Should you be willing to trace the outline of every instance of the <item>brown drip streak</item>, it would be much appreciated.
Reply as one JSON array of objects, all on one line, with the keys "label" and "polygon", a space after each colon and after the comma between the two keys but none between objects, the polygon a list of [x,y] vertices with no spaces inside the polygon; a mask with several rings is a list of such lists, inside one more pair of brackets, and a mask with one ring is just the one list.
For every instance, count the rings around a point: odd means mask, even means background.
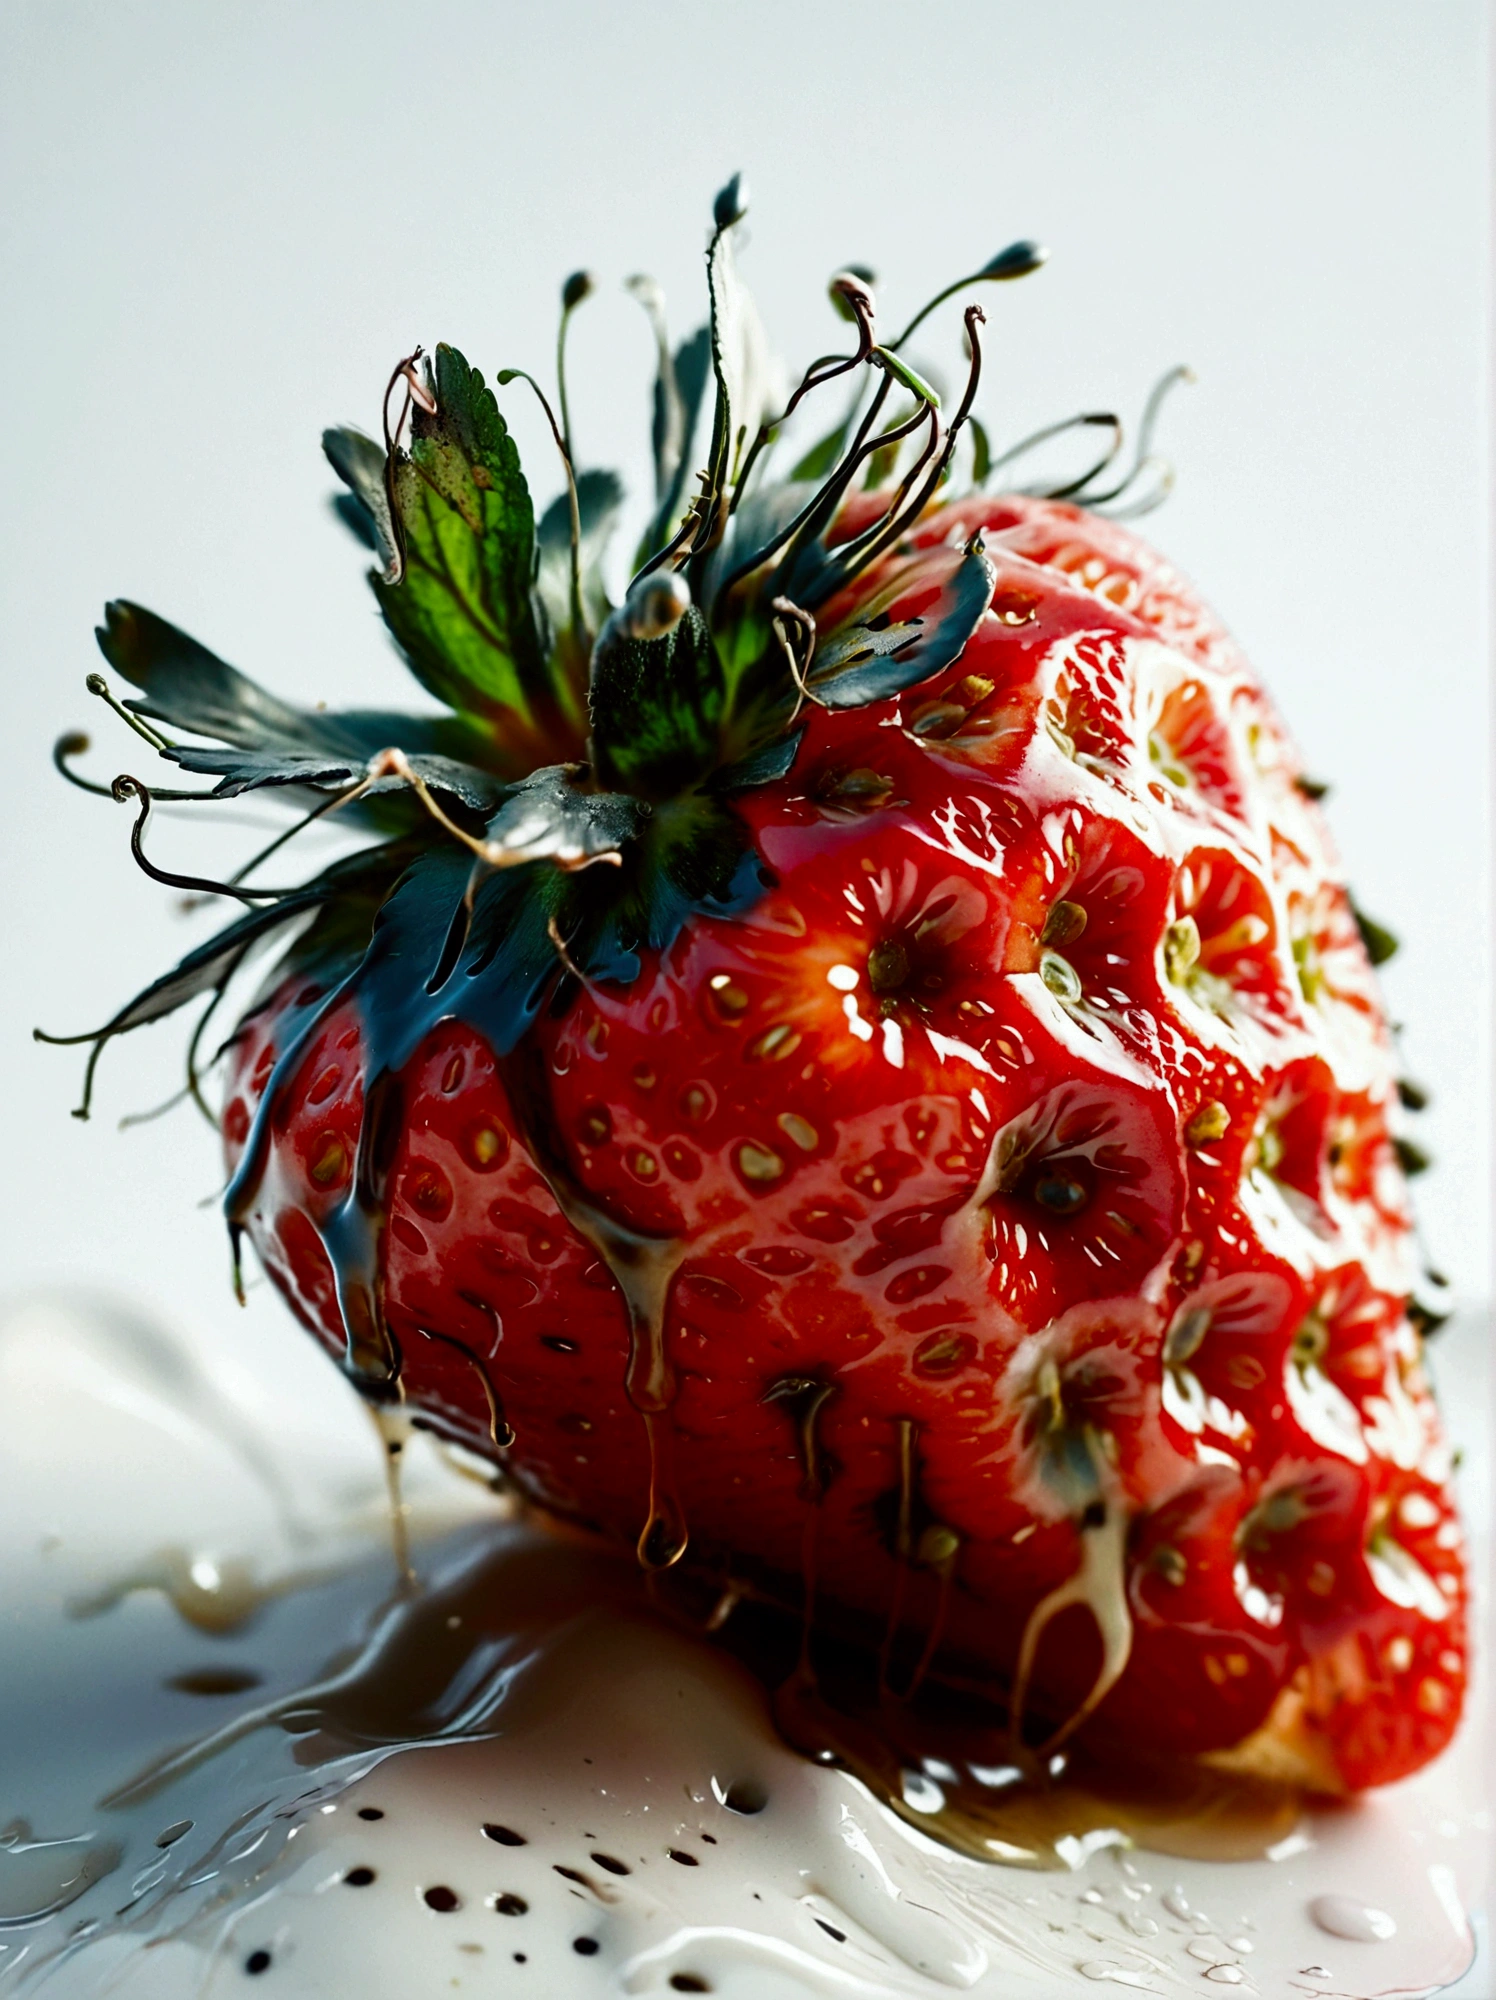
[{"label": "brown drip streak", "polygon": [[625,1394],[644,1422],[650,1465],[648,1511],[637,1545],[638,1561],[647,1569],[669,1568],[685,1554],[689,1535],[675,1479],[673,1430],[669,1414],[678,1387],[665,1350],[665,1321],[671,1286],[688,1247],[681,1238],[646,1236],[606,1214],[579,1185],[555,1138],[557,1123],[542,1056],[522,1046],[499,1063],[515,1121],[533,1160],[566,1220],[594,1248],[611,1273],[623,1297],[629,1321],[629,1355],[624,1380]]},{"label": "brown drip streak", "polygon": [[[775,1722],[788,1743],[822,1764],[834,1764],[855,1774],[895,1815],[959,1852],[987,1862],[1054,1871],[1071,1866],[1064,1853],[1072,1841],[1098,1835],[1160,1853],[1216,1860],[1258,1859],[1299,1825],[1304,1800],[1296,1788],[1213,1768],[1199,1759],[1133,1759],[1112,1744],[1103,1756],[1082,1745],[1070,1753],[1057,1772],[1021,1768],[1011,1756],[1008,1730],[965,1717],[943,1690],[939,1709],[879,1695],[866,1668],[854,1689],[835,1673],[833,1692],[826,1692],[827,1665],[823,1662],[820,1683],[795,1673],[778,1688],[774,1700]],[[941,1801],[932,1811],[924,1760],[942,1763]],[[905,1797],[905,1774],[919,1774],[923,1796],[917,1811]]]},{"label": "brown drip streak", "polygon": [[457,1339],[421,1324],[417,1329],[423,1337],[451,1349],[470,1365],[483,1389],[487,1405],[490,1444],[495,1453],[510,1448],[515,1441],[515,1433],[505,1417],[500,1399],[482,1359]]},{"label": "brown drip streak", "polygon": [[837,1468],[821,1449],[817,1427],[821,1411],[836,1392],[837,1384],[817,1378],[789,1375],[774,1381],[764,1393],[764,1402],[785,1402],[793,1416],[802,1475],[800,1493],[808,1509],[802,1529],[801,1563],[802,1589],[799,1650],[796,1677],[814,1687],[811,1650],[818,1571],[819,1508]]}]

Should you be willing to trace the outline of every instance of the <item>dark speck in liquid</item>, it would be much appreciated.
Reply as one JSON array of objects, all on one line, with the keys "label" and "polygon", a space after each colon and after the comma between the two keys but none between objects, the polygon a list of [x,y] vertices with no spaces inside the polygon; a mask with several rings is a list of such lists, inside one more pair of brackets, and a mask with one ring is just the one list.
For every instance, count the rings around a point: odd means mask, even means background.
[{"label": "dark speck in liquid", "polygon": [[511,1892],[501,1892],[494,1897],[493,1906],[496,1912],[508,1916],[521,1916],[528,1911],[528,1903],[524,1898]]},{"label": "dark speck in liquid", "polygon": [[516,1847],[528,1844],[526,1837],[506,1827],[493,1823],[484,1823],[482,1830],[484,1835],[490,1840],[502,1845]]},{"label": "dark speck in liquid", "polygon": [[589,1956],[597,1954],[600,1948],[597,1939],[586,1936],[573,1939],[573,1950],[580,1955]]},{"label": "dark speck in liquid", "polygon": [[272,1962],[270,1952],[264,1949],[257,1949],[247,1957],[244,1967],[245,1973],[252,1976],[261,1974],[269,1969]]},{"label": "dark speck in liquid", "polygon": [[708,1982],[699,1975],[687,1972],[679,1972],[671,1976],[669,1984],[672,1991],[688,1993],[708,1993],[712,1990]]},{"label": "dark speck in liquid", "polygon": [[165,1685],[175,1691],[201,1697],[223,1697],[248,1691],[261,1685],[261,1675],[251,1670],[226,1667],[207,1667],[183,1672],[168,1678]]},{"label": "dark speck in liquid", "polygon": [[759,1786],[751,1782],[731,1784],[723,1796],[725,1807],[737,1814],[747,1816],[754,1815],[764,1810],[768,1802],[767,1793]]},{"label": "dark speck in liquid", "polygon": [[527,1954],[520,1952],[515,1952],[513,1955],[514,1962],[522,1964],[527,1962]]},{"label": "dark speck in liquid", "polygon": [[820,1918],[815,1919],[821,1929],[835,1941],[846,1942],[846,1934],[825,1920]]},{"label": "dark speck in liquid", "polygon": [[347,1872],[343,1879],[348,1886],[361,1887],[371,1885],[376,1879],[375,1869],[365,1866],[357,1866]]},{"label": "dark speck in liquid", "polygon": [[385,1816],[382,1809],[366,1806],[358,1809],[358,1817],[365,1821],[379,1821]]},{"label": "dark speck in liquid", "polygon": [[715,1836],[708,1832],[703,1832],[701,1837],[705,1843],[714,1845],[718,1843]]},{"label": "dark speck in liquid", "polygon": [[668,1850],[669,1858],[682,1865],[694,1867],[699,1865],[699,1858],[686,1851],[672,1848]]},{"label": "dark speck in liquid", "polygon": [[438,1913],[450,1913],[460,1908],[460,1898],[451,1888],[444,1885],[436,1885],[426,1889],[423,1893],[423,1900],[427,1907]]},{"label": "dark speck in liquid", "polygon": [[612,1856],[599,1852],[593,1852],[590,1857],[597,1866],[616,1876],[625,1876],[631,1872],[629,1865]]},{"label": "dark speck in liquid", "polygon": [[158,1849],[167,1849],[192,1830],[194,1823],[191,1819],[184,1819],[167,1826],[156,1838],[155,1844]]}]

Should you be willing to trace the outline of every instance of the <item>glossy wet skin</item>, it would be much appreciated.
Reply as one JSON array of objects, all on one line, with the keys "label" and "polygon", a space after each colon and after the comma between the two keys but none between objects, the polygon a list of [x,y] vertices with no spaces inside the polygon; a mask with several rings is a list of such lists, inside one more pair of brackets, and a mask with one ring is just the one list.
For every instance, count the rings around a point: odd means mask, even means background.
[{"label": "glossy wet skin", "polygon": [[[631,987],[566,985],[517,1052],[501,1061],[465,1026],[438,1026],[400,1076],[382,1167],[388,1212],[374,1218],[383,1312],[404,1398],[440,1430],[501,1460],[527,1492],[667,1560],[688,1534],[690,1560],[797,1594],[812,1563],[820,1602],[957,1674],[1027,1678],[1031,1742],[1075,1720],[1104,1665],[1126,1662],[1091,1725],[1200,1750],[1236,1743],[1277,1711],[1324,1782],[1375,1783],[1422,1763],[1453,1730],[1463,1684],[1463,1570],[1437,1425],[1404,1309],[1413,1275],[1409,1222],[1388,1124],[1395,1083],[1379,1002],[1322,824],[1258,684],[1199,603],[1126,533],[1056,503],[972,501],[930,516],[914,541],[938,549],[983,525],[999,574],[992,608],[956,665],[895,701],[845,713],[814,712],[792,775],[739,801],[776,883],[741,920],[695,919]],[[333,1277],[362,1115],[360,1019],[348,1008],[323,1022],[278,1104],[247,1228],[271,1273],[339,1358],[347,1345]],[[293,988],[250,1022],[224,1115],[231,1162],[237,1159]],[[915,608],[927,559],[913,549],[888,565]]]}]

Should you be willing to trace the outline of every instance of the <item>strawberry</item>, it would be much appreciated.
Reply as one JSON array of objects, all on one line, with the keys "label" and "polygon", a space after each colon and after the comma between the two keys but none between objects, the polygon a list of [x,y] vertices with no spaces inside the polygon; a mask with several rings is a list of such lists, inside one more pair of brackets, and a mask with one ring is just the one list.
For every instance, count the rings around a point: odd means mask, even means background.
[{"label": "strawberry", "polygon": [[[391,378],[383,446],[347,430],[326,438],[392,634],[444,716],[308,712],[277,701],[150,612],[111,605],[101,645],[138,691],[127,716],[170,762],[217,779],[210,798],[275,786],[374,838],[294,890],[223,884],[246,912],[107,1024],[96,1044],[203,994],[211,1014],[250,953],[291,940],[227,1047],[227,1213],[303,1321],[363,1391],[484,1457],[539,1506],[629,1540],[652,1568],[680,1561],[793,1602],[937,1674],[1007,1687],[1016,1737],[1224,1754],[1343,1791],[1412,1771],[1448,1741],[1464,1686],[1464,1576],[1438,1421],[1423,1374],[1395,1063],[1367,951],[1389,941],[1353,909],[1310,785],[1261,684],[1194,591],[1114,518],[1103,467],[1055,495],[986,492],[990,447],[972,416],[983,311],[966,309],[971,376],[953,416],[876,327],[871,290],[852,273],[833,284],[856,351],[815,365],[782,413],[768,401],[757,325],[732,263],[740,189],[719,196],[710,251],[711,326],[671,355],[654,290],[635,284],[661,330],[656,516],[624,602],[610,607],[596,568],[620,496],[610,474],[574,474],[568,427],[554,419],[569,491],[538,523],[494,393],[452,348]],[[863,385],[852,416],[784,478],[768,474],[781,425],[813,388]],[[705,469],[689,502],[684,473],[709,378],[714,398]],[[1016,244],[970,281],[1020,277],[1042,254]],[[140,858],[153,789],[127,777]]]}]

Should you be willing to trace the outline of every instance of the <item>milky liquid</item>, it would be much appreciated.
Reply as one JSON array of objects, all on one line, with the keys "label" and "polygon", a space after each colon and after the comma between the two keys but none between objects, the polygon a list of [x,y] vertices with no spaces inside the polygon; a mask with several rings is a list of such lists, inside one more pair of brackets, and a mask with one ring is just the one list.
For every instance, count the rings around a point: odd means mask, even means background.
[{"label": "milky liquid", "polygon": [[[412,1580],[392,1554],[379,1455],[355,1410],[316,1505],[290,1476],[262,1479],[252,1451],[229,1453],[211,1418],[172,1405],[169,1369],[142,1385],[130,1343],[57,1309],[0,1324],[0,1391],[15,1427],[0,1511],[8,1616],[0,1650],[8,1723],[0,1748],[0,1989],[61,2000],[101,1990],[153,2000],[265,1991],[308,2000],[530,1991],[541,1996],[702,1991],[765,2000],[836,1994],[1056,1996],[1109,1984],[1158,1993],[1199,1992],[1202,1978],[1249,1992],[1413,1990],[1458,1967],[1466,1950],[1450,1863],[1479,1839],[1470,1804],[1433,1790],[1422,1818],[1393,1820],[1379,1807],[1317,1819],[1277,1844],[1283,1860],[1159,1862],[1126,1843],[1202,1817],[1199,1797],[1150,1807],[1095,1772],[1016,1787],[974,1739],[935,1741],[917,1706],[843,1700],[850,1686],[786,1675],[776,1729],[769,1690],[728,1648],[736,1618],[712,1641],[683,1619],[687,1601],[576,1535],[537,1530],[479,1487],[444,1477],[424,1439],[401,1452]],[[1331,1941],[1309,1916],[1310,1898],[1351,1879],[1398,1930],[1370,1947],[1341,1937],[1322,1985],[1299,1979]],[[1447,1822],[1442,1883],[1406,1857]],[[1376,1959],[1376,1986],[1358,1984],[1354,1952]]]}]

